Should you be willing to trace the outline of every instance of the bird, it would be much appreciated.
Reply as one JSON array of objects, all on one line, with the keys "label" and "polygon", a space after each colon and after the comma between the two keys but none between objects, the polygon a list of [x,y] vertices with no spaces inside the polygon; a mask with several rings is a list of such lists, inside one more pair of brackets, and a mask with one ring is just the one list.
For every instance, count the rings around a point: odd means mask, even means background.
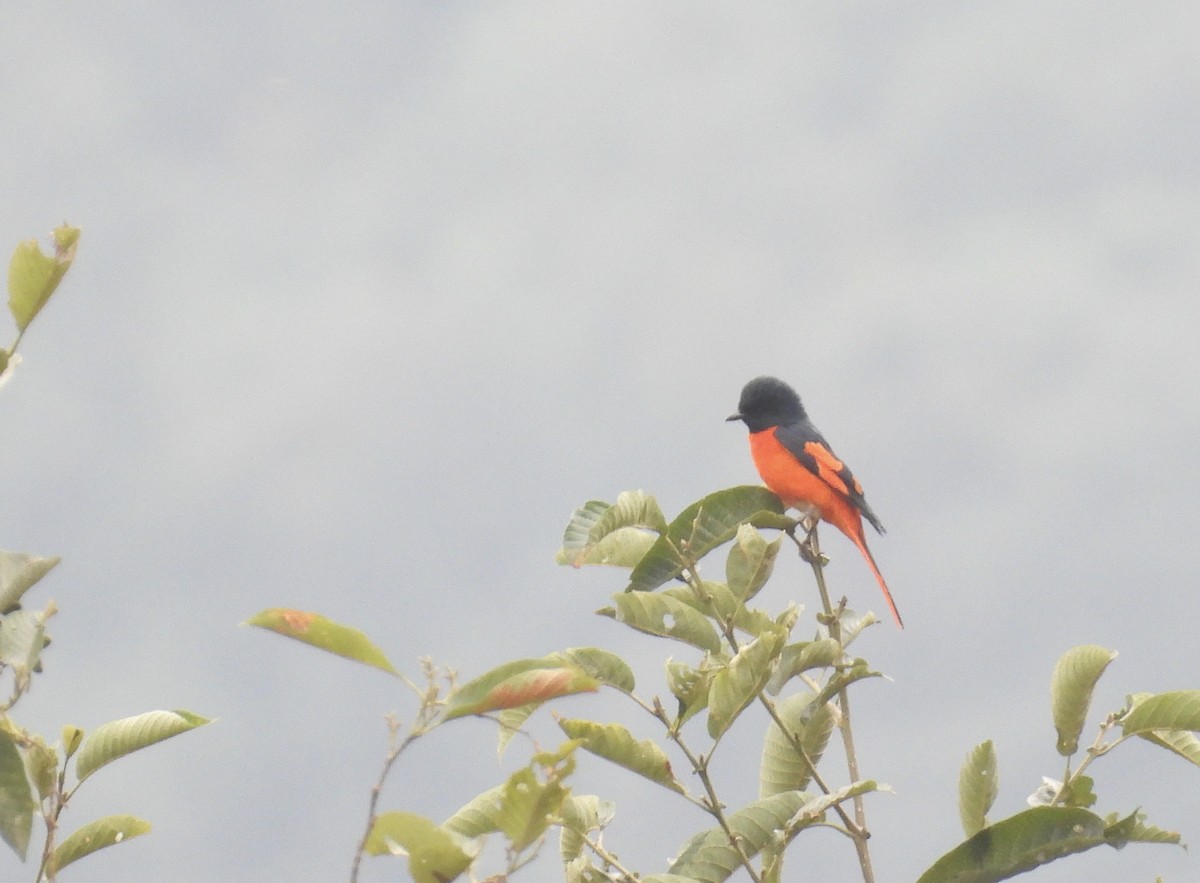
[{"label": "bird", "polygon": [[866,543],[863,525],[864,517],[880,535],[886,531],[866,501],[860,483],[810,420],[798,394],[785,381],[769,376],[760,376],[749,381],[742,389],[737,410],[726,422],[742,420],[748,428],[752,458],[763,482],[786,506],[799,509],[835,526],[855,544],[873,572],[897,625],[903,629],[903,622],[887,585]]}]

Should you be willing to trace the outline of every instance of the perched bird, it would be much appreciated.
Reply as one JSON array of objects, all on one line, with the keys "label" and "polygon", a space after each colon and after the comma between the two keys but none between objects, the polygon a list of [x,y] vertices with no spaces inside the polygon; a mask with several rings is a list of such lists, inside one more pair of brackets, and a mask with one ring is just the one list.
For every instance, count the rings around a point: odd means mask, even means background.
[{"label": "perched bird", "polygon": [[874,574],[897,624],[903,629],[903,623],[889,590],[866,543],[862,522],[863,517],[882,535],[885,529],[865,500],[861,486],[850,470],[834,453],[822,435],[808,418],[799,396],[789,385],[774,377],[762,376],[750,381],[742,390],[737,411],[727,421],[741,420],[748,426],[752,457],[762,480],[786,505],[806,511],[835,526],[857,546]]}]

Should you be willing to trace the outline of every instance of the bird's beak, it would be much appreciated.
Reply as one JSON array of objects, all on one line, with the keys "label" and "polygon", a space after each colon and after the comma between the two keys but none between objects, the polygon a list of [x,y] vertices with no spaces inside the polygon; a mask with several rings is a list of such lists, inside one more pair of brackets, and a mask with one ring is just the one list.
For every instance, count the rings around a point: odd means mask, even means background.
[{"label": "bird's beak", "polygon": [[726,422],[738,421],[743,419],[743,416],[739,413],[735,413],[726,418]]}]

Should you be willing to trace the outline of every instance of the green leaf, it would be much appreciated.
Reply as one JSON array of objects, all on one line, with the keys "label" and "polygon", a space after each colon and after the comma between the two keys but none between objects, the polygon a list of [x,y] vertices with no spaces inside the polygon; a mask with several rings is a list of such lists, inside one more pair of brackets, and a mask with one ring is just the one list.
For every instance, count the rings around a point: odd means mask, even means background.
[{"label": "green leaf", "polygon": [[762,691],[771,673],[771,666],[776,662],[788,635],[781,627],[773,632],[767,632],[741,647],[725,668],[719,671],[712,680],[708,703],[708,730],[711,737],[717,740],[728,729],[740,714]]},{"label": "green leaf", "polygon": [[635,688],[635,680],[633,672],[629,665],[617,655],[609,651],[592,647],[570,648],[550,654],[547,659],[561,661],[575,666],[604,685],[612,687],[626,693],[631,693]]},{"label": "green leaf", "polygon": [[575,665],[547,658],[516,660],[499,666],[459,687],[448,697],[445,709],[445,720],[523,706],[581,692],[595,692],[602,683]]},{"label": "green leaf", "polygon": [[709,552],[733,538],[743,523],[785,529],[795,525],[796,521],[784,515],[784,508],[778,497],[763,487],[741,486],[720,491],[707,496],[688,507],[669,525],[667,533],[655,542],[633,570],[626,591],[651,591],[682,573],[686,561],[697,562]]},{"label": "green leaf", "polygon": [[90,733],[76,757],[76,775],[81,782],[98,769],[122,757],[164,740],[209,723],[207,719],[184,710],[166,711],[159,710],[103,724]]},{"label": "green leaf", "polygon": [[1074,776],[1069,783],[1064,784],[1060,792],[1058,803],[1062,805],[1085,808],[1089,808],[1095,804],[1097,799],[1093,789],[1094,783],[1093,778],[1086,776]]},{"label": "green leaf", "polygon": [[778,694],[785,684],[798,674],[812,669],[829,667],[836,663],[842,654],[842,646],[830,637],[816,640],[787,645],[781,654],[779,663],[772,675],[767,688],[772,695]]},{"label": "green leaf", "polygon": [[1052,677],[1051,698],[1053,720],[1058,734],[1057,749],[1062,756],[1070,756],[1078,750],[1078,740],[1085,722],[1095,684],[1110,662],[1116,658],[1116,652],[1094,645],[1085,645],[1070,649],[1058,660]]},{"label": "green leaf", "polygon": [[612,505],[598,501],[590,501],[574,512],[564,533],[563,544],[556,556],[557,563],[579,567],[585,565],[612,565],[632,568],[666,529],[666,521],[654,498],[640,491],[620,493],[616,504]]},{"label": "green leaf", "polygon": [[998,779],[996,753],[992,741],[988,740],[976,746],[968,755],[960,771],[959,782],[959,814],[965,835],[970,838],[987,826],[987,815],[998,794]]},{"label": "green leaf", "polygon": [[[785,792],[761,799],[727,815],[727,823],[750,859],[767,847],[779,845],[781,837],[785,841],[801,829],[818,820],[821,814],[834,804],[878,787],[874,782],[864,781],[855,783],[831,794],[816,798],[799,791]],[[722,828],[718,827],[697,833],[687,842],[669,868],[670,873],[701,883],[722,883],[742,866],[740,857]]]},{"label": "green leaf", "polygon": [[985,828],[942,857],[919,878],[918,883],[991,883],[1018,875],[1067,855],[1082,852],[1106,842],[1104,821],[1089,811],[1078,807],[1042,806],[1023,811]]},{"label": "green leaf", "polygon": [[727,558],[726,569],[726,578],[728,586],[735,596],[743,602],[752,599],[767,581],[772,573],[775,561],[782,544],[782,535],[768,543],[752,524],[741,524]]},{"label": "green leaf", "polygon": [[584,836],[596,832],[603,831],[615,816],[615,804],[593,795],[571,795],[565,799],[560,809],[562,824],[560,839],[560,853],[564,862],[569,862],[585,853]]},{"label": "green leaf", "polygon": [[[873,612],[869,611],[861,614],[850,608],[844,608],[838,617],[839,639],[843,649],[848,648],[851,644],[867,627],[878,624],[879,621]],[[823,624],[818,628],[819,638],[833,638],[828,625]]]},{"label": "green leaf", "polygon": [[442,824],[442,828],[468,839],[473,839],[500,830],[499,816],[505,786],[501,784],[479,794]]},{"label": "green leaf", "polygon": [[1200,690],[1182,690],[1151,695],[1135,703],[1119,722],[1125,735],[1137,735],[1156,730],[1177,730],[1200,731]]},{"label": "green leaf", "polygon": [[707,707],[711,681],[717,670],[704,663],[697,669],[668,658],[666,665],[667,677],[669,689],[678,701],[676,729],[700,711]]},{"label": "green leaf", "polygon": [[864,659],[856,658],[849,667],[836,672],[829,679],[819,693],[816,701],[822,703],[829,701],[843,689],[851,684],[863,679],[881,677],[881,673],[871,670]]},{"label": "green leaf", "polygon": [[0,835],[21,860],[25,861],[31,832],[33,814],[37,807],[26,774],[25,765],[13,737],[6,731],[0,728]]},{"label": "green leaf", "polygon": [[701,581],[698,586],[687,584],[678,584],[659,593],[663,596],[673,598],[685,604],[708,618],[721,622],[730,622],[742,606],[726,584],[707,581]]},{"label": "green leaf", "polygon": [[681,794],[685,791],[674,775],[668,757],[661,747],[651,740],[637,740],[623,725],[616,723],[602,725],[591,721],[576,719],[558,719],[558,724],[569,738],[578,740],[584,749],[655,783]]},{"label": "green leaf", "polygon": [[324,650],[328,652],[394,674],[398,673],[380,649],[359,630],[340,624],[315,613],[284,608],[269,608],[248,619],[245,624],[265,629]]},{"label": "green leaf", "polygon": [[24,683],[31,673],[38,670],[41,652],[46,645],[45,630],[46,619],[56,611],[52,603],[45,612],[25,609],[15,610],[0,617],[0,665],[11,666],[14,670],[19,684]]},{"label": "green leaf", "polygon": [[86,733],[83,729],[73,725],[63,725],[61,733],[61,737],[64,755],[64,759],[70,759],[78,750]]},{"label": "green leaf", "polygon": [[531,768],[519,769],[511,775],[504,786],[498,819],[502,832],[511,840],[513,851],[520,852],[532,845],[545,833],[553,817],[558,816],[562,805],[570,791],[562,784],[562,777],[570,771],[569,767],[551,772],[546,782],[540,782]]},{"label": "green leaf", "polygon": [[1167,844],[1181,844],[1181,836],[1176,832],[1172,832],[1153,826],[1145,825],[1145,814],[1136,811],[1124,818],[1119,818],[1116,812],[1105,816],[1105,838],[1107,843],[1115,848],[1119,849],[1131,842]]},{"label": "green leaf", "polygon": [[60,557],[40,557],[23,553],[0,551],[0,613],[5,613],[15,608],[27,591],[60,562]]},{"label": "green leaf", "polygon": [[785,835],[789,838],[800,830],[822,821],[827,811],[835,805],[863,794],[880,790],[881,786],[872,780],[861,780],[826,794],[807,796],[806,802],[789,822],[785,830]]},{"label": "green leaf", "polygon": [[529,717],[545,703],[533,702],[525,705],[500,710],[496,716],[499,725],[498,732],[498,756],[502,757],[509,743]]},{"label": "green leaf", "polygon": [[612,566],[630,569],[636,566],[644,557],[655,541],[656,536],[633,528],[622,528],[608,535],[587,550],[586,554],[576,561],[562,561],[558,563],[568,563],[574,566],[593,565]]},{"label": "green leaf", "polygon": [[586,553],[590,540],[591,532],[605,512],[612,508],[612,504],[597,500],[591,500],[575,510],[572,514],[565,529],[561,547],[556,557],[558,564],[574,564],[579,557]]},{"label": "green leaf", "polygon": [[58,756],[56,751],[46,744],[40,736],[31,735],[24,751],[24,761],[28,777],[40,799],[44,800],[54,792],[56,786],[58,771]]},{"label": "green leaf", "polygon": [[129,815],[111,815],[86,824],[72,833],[54,850],[50,865],[57,871],[78,860],[101,849],[124,842],[134,837],[148,833],[151,829],[150,823],[142,819]]},{"label": "green leaf", "polygon": [[814,694],[807,692],[792,695],[777,703],[776,711],[788,731],[798,739],[803,749],[803,754],[797,751],[794,741],[772,720],[765,737],[760,767],[760,798],[784,792],[801,790],[811,781],[813,769],[809,762],[818,765],[837,721],[836,711],[827,703],[814,707],[811,702]]},{"label": "green leaf", "polygon": [[[783,829],[804,804],[808,796],[800,792],[792,791],[761,799],[727,816],[727,822],[734,834],[738,837],[747,856],[751,858],[776,839],[775,832]],[[717,827],[695,834],[685,845],[669,868],[669,872],[702,883],[722,883],[742,866],[740,857],[721,828]]]},{"label": "green leaf", "polygon": [[1143,732],[1138,733],[1139,737],[1168,750],[1200,767],[1200,739],[1193,732],[1182,730],[1163,729]]},{"label": "green leaf", "polygon": [[620,494],[615,504],[603,513],[590,530],[588,538],[591,543],[596,543],[614,531],[630,527],[639,528],[659,534],[665,533],[668,528],[666,520],[655,498],[641,491],[627,491]]},{"label": "green leaf", "polygon": [[376,817],[366,842],[366,853],[373,856],[408,854],[410,874],[415,883],[449,883],[459,877],[472,864],[480,845],[439,827],[423,816],[405,812],[387,812]]},{"label": "green leaf", "polygon": [[613,616],[617,621],[648,634],[676,639],[712,653],[720,652],[722,644],[718,633],[708,619],[688,605],[665,594],[633,593],[622,593],[613,597],[615,608],[605,608],[599,613]]},{"label": "green leaf", "polygon": [[68,270],[74,258],[80,229],[64,226],[54,230],[55,244],[55,254],[49,257],[43,253],[37,240],[30,240],[19,243],[10,261],[8,281],[10,309],[19,331],[23,332],[49,299]]},{"label": "green leaf", "polygon": [[[780,618],[772,619],[770,615],[763,611],[742,606],[736,610],[732,623],[735,629],[752,637],[758,637],[764,632],[781,623],[784,620]],[[792,603],[782,616],[792,617],[793,612],[798,620],[800,608]]]}]

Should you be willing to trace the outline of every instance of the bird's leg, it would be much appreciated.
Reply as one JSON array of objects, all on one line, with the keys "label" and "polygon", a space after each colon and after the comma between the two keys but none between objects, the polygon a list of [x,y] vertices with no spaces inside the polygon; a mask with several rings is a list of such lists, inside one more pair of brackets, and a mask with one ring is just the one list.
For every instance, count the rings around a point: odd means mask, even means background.
[{"label": "bird's leg", "polygon": [[814,536],[820,520],[819,514],[814,511],[810,510],[802,513],[801,524],[805,532],[803,541],[798,542],[801,557],[807,563],[813,564],[815,558],[820,557],[820,553],[815,549]]}]

